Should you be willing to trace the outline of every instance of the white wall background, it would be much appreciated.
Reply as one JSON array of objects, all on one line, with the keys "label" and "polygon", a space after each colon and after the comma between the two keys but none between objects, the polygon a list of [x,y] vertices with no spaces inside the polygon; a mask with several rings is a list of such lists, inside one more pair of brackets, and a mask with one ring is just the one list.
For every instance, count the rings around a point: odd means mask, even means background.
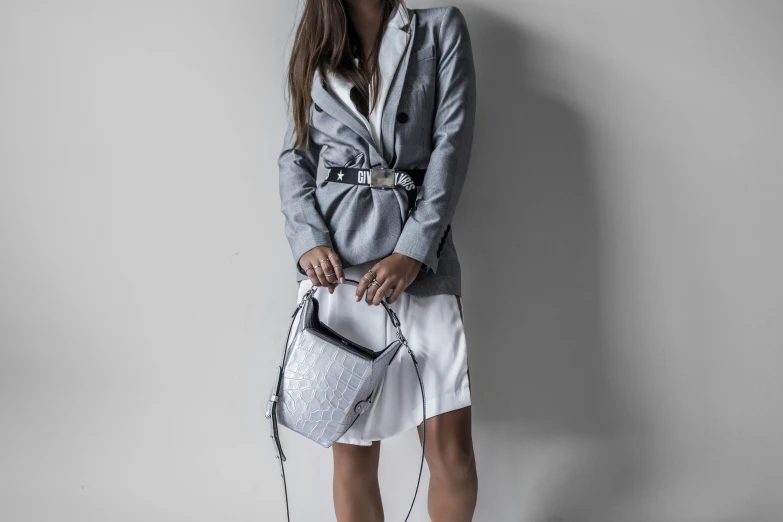
[{"label": "white wall background", "polygon": [[[773,1],[507,1],[460,2],[470,24],[479,76],[479,119],[471,172],[453,231],[464,265],[464,299],[473,388],[475,438],[481,485],[476,521],[487,522],[777,522],[783,517],[783,420],[781,416],[783,352],[783,203],[783,5]],[[283,139],[283,71],[296,9],[295,2],[162,0],[1,0],[0,19],[0,520],[12,522],[275,521],[283,518],[281,490],[262,410],[296,291],[277,193],[276,156]],[[331,452],[284,432],[295,521],[331,521]],[[416,479],[417,441],[413,431],[383,444],[382,481],[388,521],[401,520]],[[417,504],[417,521],[426,520],[426,491]]]}]

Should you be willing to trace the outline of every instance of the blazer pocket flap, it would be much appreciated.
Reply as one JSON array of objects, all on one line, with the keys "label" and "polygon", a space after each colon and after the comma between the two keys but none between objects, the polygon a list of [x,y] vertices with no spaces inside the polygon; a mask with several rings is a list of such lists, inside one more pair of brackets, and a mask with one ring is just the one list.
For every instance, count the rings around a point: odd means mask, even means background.
[{"label": "blazer pocket flap", "polygon": [[426,47],[419,49],[412,54],[411,60],[415,62],[423,60],[434,56],[434,51],[435,45],[431,45]]}]

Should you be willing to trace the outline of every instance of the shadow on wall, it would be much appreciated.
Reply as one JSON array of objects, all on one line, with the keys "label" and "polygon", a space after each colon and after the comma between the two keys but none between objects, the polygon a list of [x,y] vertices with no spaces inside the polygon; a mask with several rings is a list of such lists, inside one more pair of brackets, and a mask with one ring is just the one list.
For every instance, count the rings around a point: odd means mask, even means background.
[{"label": "shadow on wall", "polygon": [[[482,493],[477,516],[493,511],[493,519],[534,520],[522,483],[531,480],[515,464],[536,461],[538,448],[535,441],[564,439],[597,441],[603,452],[623,433],[610,391],[603,333],[596,184],[586,123],[574,105],[547,89],[547,80],[536,75],[536,59],[546,60],[546,44],[491,13],[467,9],[477,70],[478,111],[470,174],[461,198],[455,240],[463,265],[463,286],[473,394],[473,414]],[[594,520],[618,483],[629,489],[638,478],[638,467],[614,455],[596,471],[591,463],[539,486],[536,514],[567,520],[577,510],[581,521]],[[601,460],[594,452],[588,461]],[[483,442],[479,437],[481,433],[490,434]],[[600,498],[585,499],[587,493]]]},{"label": "shadow on wall", "polygon": [[[479,382],[478,399],[488,401],[474,413],[477,421],[521,422],[530,430],[542,432],[594,432],[606,429],[607,413],[602,406],[604,375],[598,264],[598,236],[595,195],[585,126],[575,108],[533,86],[527,58],[535,50],[533,42],[519,34],[517,28],[483,14],[471,17],[480,104],[470,174],[460,205],[459,241],[471,271],[465,273],[467,300],[476,305],[471,312],[472,357],[478,359],[471,371]],[[512,402],[492,398],[514,398]]]}]

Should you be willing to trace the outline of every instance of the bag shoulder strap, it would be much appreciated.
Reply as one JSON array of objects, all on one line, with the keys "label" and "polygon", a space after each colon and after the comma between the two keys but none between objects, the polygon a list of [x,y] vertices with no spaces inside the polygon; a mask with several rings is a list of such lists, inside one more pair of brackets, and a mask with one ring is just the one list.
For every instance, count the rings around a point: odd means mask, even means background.
[{"label": "bag shoulder strap", "polygon": [[[296,316],[319,287],[313,286],[305,294],[291,316],[291,320],[284,344],[282,358],[277,370],[273,391],[268,402],[265,417],[270,419],[270,438],[273,438],[276,452],[275,458],[278,459],[283,486],[287,521],[290,522],[290,512],[284,466],[285,457],[280,440],[277,417],[277,409],[283,376],[283,370],[288,349],[291,333]],[[394,311],[390,307],[384,298],[381,302],[390,317],[397,332],[399,342],[405,347],[413,362],[420,386],[422,401],[422,447],[419,473],[413,498],[405,521],[407,522],[412,512],[419,489],[425,457],[426,431],[426,399],[418,361],[407,340],[402,333],[399,319]],[[358,286],[357,281],[346,278],[346,282]]]}]

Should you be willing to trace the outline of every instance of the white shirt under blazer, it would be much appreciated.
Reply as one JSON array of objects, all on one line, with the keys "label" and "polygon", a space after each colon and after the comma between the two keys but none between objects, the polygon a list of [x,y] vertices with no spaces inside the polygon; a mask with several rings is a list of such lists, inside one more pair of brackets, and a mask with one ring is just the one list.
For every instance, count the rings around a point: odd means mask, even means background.
[{"label": "white shirt under blazer", "polygon": [[[416,353],[425,390],[427,418],[470,405],[471,401],[468,373],[467,348],[460,296],[454,293],[438,293],[431,295],[417,295],[404,291],[391,306],[399,317],[404,334]],[[401,349],[391,363],[374,396],[370,407],[337,442],[370,446],[373,440],[382,440],[417,426],[421,421],[421,399],[418,380],[410,357]],[[323,286],[313,295],[319,302],[319,317],[331,328],[359,344],[378,351],[396,339],[396,331],[381,307],[369,306],[363,301],[355,302],[355,286],[338,285],[332,295]],[[381,117],[389,91],[390,81],[402,60],[409,41],[409,12],[398,8],[389,21],[379,51],[380,82],[378,103],[367,119],[357,110],[350,97],[351,83],[334,73],[327,76],[328,84],[344,106],[363,124],[380,150],[383,142]],[[344,268],[346,277],[358,281],[381,257]],[[297,301],[311,288],[310,280],[300,280]]]}]

